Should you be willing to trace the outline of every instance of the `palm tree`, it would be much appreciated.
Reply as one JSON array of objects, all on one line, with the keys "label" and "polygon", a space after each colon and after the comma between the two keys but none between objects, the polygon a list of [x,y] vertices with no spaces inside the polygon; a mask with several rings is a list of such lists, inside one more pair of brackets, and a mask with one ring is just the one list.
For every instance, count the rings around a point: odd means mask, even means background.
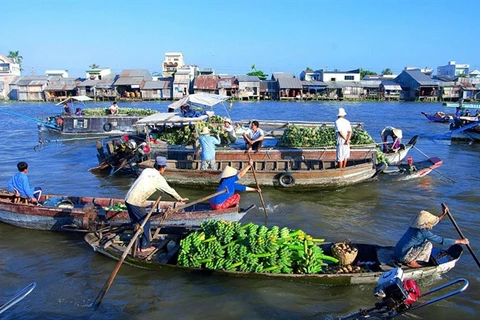
[{"label": "palm tree", "polygon": [[92,68],[90,69],[97,69],[101,67],[95,63],[94,63],[88,67]]},{"label": "palm tree", "polygon": [[20,54],[19,56],[19,51],[9,51],[9,53],[7,57],[11,59],[13,63],[19,64],[21,66],[23,58]]}]

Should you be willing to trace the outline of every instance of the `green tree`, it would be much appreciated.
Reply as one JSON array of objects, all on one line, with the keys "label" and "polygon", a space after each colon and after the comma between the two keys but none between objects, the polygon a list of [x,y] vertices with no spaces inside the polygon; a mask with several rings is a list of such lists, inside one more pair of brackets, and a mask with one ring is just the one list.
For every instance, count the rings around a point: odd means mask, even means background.
[{"label": "green tree", "polygon": [[365,70],[361,68],[360,69],[360,79],[362,79],[367,75],[377,75],[377,73],[369,70]]},{"label": "green tree", "polygon": [[391,75],[393,74],[391,69],[389,68],[387,68],[383,70],[381,74],[384,75]]},{"label": "green tree", "polygon": [[95,63],[94,63],[88,67],[92,68],[90,69],[97,69],[101,67]]},{"label": "green tree", "polygon": [[266,80],[268,76],[268,75],[263,72],[264,71],[258,70],[256,69],[255,65],[253,65],[251,66],[252,72],[247,73],[247,75],[252,76],[256,76],[261,80]]},{"label": "green tree", "polygon": [[306,67],[305,71],[309,72],[313,72],[314,70],[312,68],[308,67]]},{"label": "green tree", "polygon": [[21,67],[23,59],[23,58],[19,53],[19,51],[9,51],[9,53],[7,57],[11,59],[13,63],[19,64],[21,72],[22,71],[24,70]]}]

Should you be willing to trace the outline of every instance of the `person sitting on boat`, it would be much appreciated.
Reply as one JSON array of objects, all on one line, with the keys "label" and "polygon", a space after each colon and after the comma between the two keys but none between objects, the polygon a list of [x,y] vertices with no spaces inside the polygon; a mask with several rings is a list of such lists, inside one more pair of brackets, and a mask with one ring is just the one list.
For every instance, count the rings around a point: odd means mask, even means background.
[{"label": "person sitting on boat", "polygon": [[184,117],[188,117],[192,118],[195,117],[199,117],[201,116],[201,112],[191,109],[192,108],[188,105],[184,105],[182,106],[181,107],[181,112]]},{"label": "person sitting on boat", "polygon": [[82,116],[82,109],[80,108],[76,108],[75,115],[78,116]]},{"label": "person sitting on boat", "polygon": [[463,112],[461,107],[457,107],[456,110],[456,114],[455,112],[456,117],[460,117],[463,116]]},{"label": "person sitting on boat", "polygon": [[235,191],[247,192],[248,191],[254,191],[261,192],[260,187],[258,189],[235,183],[242,178],[253,165],[253,160],[250,160],[247,166],[246,166],[241,170],[239,171],[232,167],[226,166],[222,173],[220,177],[220,184],[217,190],[217,192],[225,190],[227,187],[227,192],[219,195],[215,197],[210,200],[210,205],[213,210],[220,210],[236,206],[239,202],[241,197],[238,193],[235,193]]},{"label": "person sitting on boat", "polygon": [[228,138],[227,138],[229,143],[234,143],[236,140],[237,139],[234,126],[233,127],[231,119],[225,117],[224,122],[223,130],[228,133]]},{"label": "person sitting on boat", "polygon": [[218,133],[214,136],[210,135],[210,130],[206,125],[202,130],[200,134],[199,141],[202,149],[201,154],[201,170],[216,170],[215,161],[215,145],[219,145],[221,141]]},{"label": "person sitting on boat", "polygon": [[66,115],[71,115],[71,110],[67,103],[65,102],[63,103],[64,113]]},{"label": "person sitting on boat", "polygon": [[262,147],[263,141],[265,137],[264,132],[263,130],[259,128],[259,122],[257,121],[252,121],[251,126],[244,134],[243,132],[243,138],[245,139],[246,147],[246,152],[248,153],[254,150],[254,152],[258,152],[258,150]]},{"label": "person sitting on boat", "polygon": [[[154,168],[145,168],[140,175],[129,189],[125,198],[125,204],[127,207],[128,213],[132,223],[142,223],[143,218],[146,216],[146,200],[158,190],[168,194],[180,202],[185,202],[189,200],[188,198],[183,198],[172,188],[169,185],[163,176],[167,166],[167,158],[160,156],[155,158]],[[144,253],[151,253],[156,247],[151,246],[150,237],[150,221],[148,221],[144,228],[140,246],[140,251]]]},{"label": "person sitting on boat", "polygon": [[[401,140],[403,136],[402,130],[389,126],[387,126],[382,130],[381,134],[383,145],[383,152],[385,153],[389,152],[393,152],[399,149],[401,145]],[[392,137],[393,142],[390,148],[388,147],[388,143],[387,143],[389,135],[391,137]]]},{"label": "person sitting on boat", "polygon": [[117,115],[119,112],[119,108],[115,100],[112,105],[109,108],[110,115]]},{"label": "person sitting on boat", "polygon": [[42,189],[41,187],[30,187],[29,179],[27,175],[28,171],[28,164],[22,161],[17,164],[17,168],[19,172],[18,172],[9,180],[8,185],[8,191],[15,193],[16,196],[22,196],[27,198],[33,203],[38,203],[41,195]]},{"label": "person sitting on boat", "polygon": [[413,219],[411,221],[407,230],[397,243],[394,252],[394,257],[397,262],[406,264],[410,267],[415,268],[422,267],[422,263],[424,264],[428,262],[433,248],[432,242],[442,245],[449,246],[456,244],[463,244],[468,245],[469,243],[468,239],[456,239],[443,238],[434,234],[430,231],[438,222],[444,218],[447,213],[448,209],[445,205],[442,213],[440,216],[436,216],[427,211],[423,210]]},{"label": "person sitting on boat", "polygon": [[467,117],[470,117],[471,115],[469,110],[468,109],[465,111],[465,115],[463,116]]}]

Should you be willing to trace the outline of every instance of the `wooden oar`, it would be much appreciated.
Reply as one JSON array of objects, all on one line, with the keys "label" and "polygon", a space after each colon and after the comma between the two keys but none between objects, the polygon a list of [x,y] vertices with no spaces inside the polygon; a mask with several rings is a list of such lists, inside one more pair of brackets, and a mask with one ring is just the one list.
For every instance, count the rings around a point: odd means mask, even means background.
[{"label": "wooden oar", "polygon": [[[112,283],[122,264],[132,247],[136,241],[135,241],[142,232],[145,225],[155,210],[155,209],[160,201],[161,196],[159,196],[152,208],[149,212],[145,217],[141,225],[137,231],[134,235],[129,244],[124,251],[114,270],[112,272],[109,278],[95,299],[92,305],[95,309],[99,306]],[[175,208],[171,208],[166,211],[162,217],[160,223],[162,223],[168,215],[172,212],[176,212],[203,201],[207,200],[216,196],[224,193],[228,191],[226,187],[225,190],[220,191],[210,195],[189,203]]]},{"label": "wooden oar", "polygon": [[[451,221],[459,234],[461,238],[466,239],[466,238],[457,224],[450,212],[449,209],[445,203],[442,203],[442,207],[446,212]],[[480,268],[480,262],[473,251],[473,250],[469,244],[466,245],[466,246],[469,251],[474,259],[478,267]]]},{"label": "wooden oar", "polygon": [[[267,214],[266,206],[264,201],[263,196],[260,190],[261,190],[259,185],[254,164],[253,164],[251,168],[253,173],[257,188],[259,191],[259,195],[264,211],[265,217],[268,217],[268,212]],[[249,160],[252,160],[250,154],[248,153]]]}]

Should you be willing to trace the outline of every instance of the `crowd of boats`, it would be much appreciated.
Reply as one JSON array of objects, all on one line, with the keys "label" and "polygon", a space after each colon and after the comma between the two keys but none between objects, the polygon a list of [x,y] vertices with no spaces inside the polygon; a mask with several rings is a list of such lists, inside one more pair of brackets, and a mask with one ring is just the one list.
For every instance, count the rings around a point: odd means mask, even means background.
[{"label": "crowd of boats", "polygon": [[[406,143],[400,143],[394,147],[395,141],[352,146],[351,155],[345,168],[336,168],[334,146],[306,147],[278,146],[278,140],[289,126],[329,127],[332,123],[308,122],[260,121],[266,136],[266,144],[257,152],[247,154],[242,142],[216,148],[216,170],[200,170],[200,151],[192,145],[174,145],[151,139],[151,133],[177,127],[193,126],[201,121],[208,122],[214,112],[204,110],[226,101],[227,97],[197,93],[169,105],[172,112],[156,113],[150,116],[126,115],[112,115],[89,116],[59,114],[63,122],[39,121],[39,129],[63,135],[118,134],[104,145],[98,141],[96,145],[99,165],[89,170],[97,174],[137,174],[146,168],[153,167],[153,160],[160,154],[168,159],[168,170],[163,174],[170,183],[194,187],[199,186],[217,188],[221,171],[227,166],[239,169],[246,168],[251,157],[255,166],[242,179],[243,184],[297,191],[308,189],[333,188],[375,180],[403,180],[423,177],[442,165],[442,159],[432,157],[416,162],[407,154],[415,146],[419,136],[414,136]],[[178,261],[181,240],[193,232],[205,221],[214,220],[239,222],[255,205],[243,207],[237,206],[221,210],[212,210],[208,203],[196,202],[186,205],[173,201],[151,201],[152,243],[158,248],[147,256],[138,256],[135,250],[130,251],[131,242],[135,240],[135,226],[131,224],[123,199],[84,196],[43,194],[39,201],[42,205],[32,205],[26,198],[0,189],[0,221],[19,227],[40,230],[86,232],[85,240],[94,250],[119,261],[143,268],[177,268],[189,271],[200,269],[181,266]],[[410,279],[418,279],[447,272],[454,267],[462,252],[461,246],[455,245],[445,250],[435,249],[429,263],[416,270],[393,262],[393,248],[359,243],[353,245],[359,253],[349,264],[356,268],[327,268],[316,274],[292,274],[215,270],[215,274],[293,279],[318,283],[339,285],[356,284],[377,284],[383,291],[382,304],[346,318],[351,319],[363,318],[374,314],[383,317],[401,314],[415,305],[416,300],[408,302],[404,282]],[[430,120],[440,122],[439,118],[452,120],[452,138],[461,134],[468,139],[478,140],[478,114],[474,117],[463,114],[439,114],[432,116],[425,114]],[[185,105],[202,110],[194,117],[188,117],[177,111]],[[442,299],[461,292],[468,286],[468,282],[462,278],[438,289],[462,283],[462,288],[445,295]],[[246,130],[250,124],[249,120],[237,121],[236,131],[240,133]],[[331,243],[321,243],[324,254],[333,255]],[[473,109],[480,106],[463,104],[460,110]],[[400,141],[403,135],[397,128],[395,137]],[[352,124],[361,129],[362,123]],[[399,290],[404,296],[398,297]]]}]

